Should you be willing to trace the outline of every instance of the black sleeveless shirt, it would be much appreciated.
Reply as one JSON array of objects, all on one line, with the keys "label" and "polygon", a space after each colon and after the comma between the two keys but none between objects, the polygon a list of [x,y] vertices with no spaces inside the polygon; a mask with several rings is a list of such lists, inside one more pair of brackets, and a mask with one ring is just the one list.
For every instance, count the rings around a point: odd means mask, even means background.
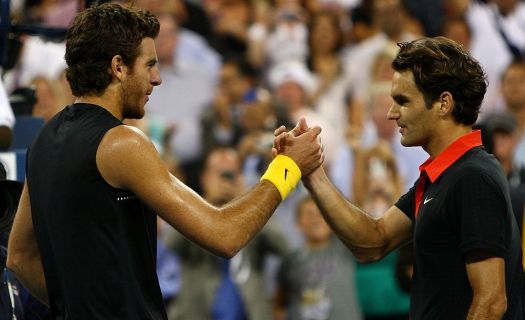
[{"label": "black sleeveless shirt", "polygon": [[72,104],[56,115],[42,130],[28,151],[26,173],[31,202],[33,224],[42,260],[49,298],[52,319],[167,319],[156,273],[156,216],[147,210],[137,197],[129,191],[114,188],[105,182],[98,170],[96,163],[96,154],[100,141],[108,130],[123,123],[102,107],[86,104]]}]

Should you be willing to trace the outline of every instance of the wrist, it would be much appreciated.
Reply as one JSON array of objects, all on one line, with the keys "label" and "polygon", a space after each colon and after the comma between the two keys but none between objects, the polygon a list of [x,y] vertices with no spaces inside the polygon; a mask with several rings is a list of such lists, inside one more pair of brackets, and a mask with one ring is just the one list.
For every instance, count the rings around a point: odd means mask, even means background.
[{"label": "wrist", "polygon": [[283,155],[279,155],[275,157],[269,165],[267,170],[261,178],[261,181],[266,180],[272,183],[278,190],[281,196],[281,200],[284,200],[287,196],[295,187],[301,178],[301,173],[300,169],[297,165],[294,160],[287,156]]},{"label": "wrist", "polygon": [[302,177],[302,181],[304,186],[309,190],[311,190],[312,186],[317,180],[321,179],[324,174],[324,170],[322,166],[322,164],[308,175]]}]

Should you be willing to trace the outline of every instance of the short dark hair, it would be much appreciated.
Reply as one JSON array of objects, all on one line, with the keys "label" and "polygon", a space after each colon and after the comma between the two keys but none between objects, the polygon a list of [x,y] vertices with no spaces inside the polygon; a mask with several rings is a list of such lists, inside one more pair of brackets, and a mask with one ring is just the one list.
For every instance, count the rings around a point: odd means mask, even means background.
[{"label": "short dark hair", "polygon": [[472,125],[476,122],[481,104],[487,87],[486,75],[478,62],[467,53],[462,46],[451,40],[444,37],[436,37],[434,38],[425,38],[398,44],[401,49],[392,63],[393,69],[398,72],[411,71],[417,88],[421,91],[428,107],[439,98],[442,93],[447,91],[452,94],[455,104],[452,115],[456,122],[465,125]]},{"label": "short dark hair", "polygon": [[122,56],[123,62],[132,68],[139,53],[141,41],[145,38],[156,38],[160,28],[158,20],[154,15],[147,11],[124,8],[119,4],[109,4],[96,5],[81,12],[74,19],[67,33],[65,59],[67,63],[66,76],[70,84],[74,96],[93,95],[100,95],[105,90],[112,80],[110,69],[111,59],[116,55]]}]

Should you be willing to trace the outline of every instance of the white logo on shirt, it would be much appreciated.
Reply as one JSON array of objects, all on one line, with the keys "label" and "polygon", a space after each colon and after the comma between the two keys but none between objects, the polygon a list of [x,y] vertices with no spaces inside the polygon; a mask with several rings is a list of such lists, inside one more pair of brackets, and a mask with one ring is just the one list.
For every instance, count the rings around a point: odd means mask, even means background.
[{"label": "white logo on shirt", "polygon": [[424,204],[425,204],[431,201],[433,198],[425,198],[424,200]]},{"label": "white logo on shirt", "polygon": [[116,200],[119,201],[123,201],[137,198],[134,196],[124,196],[122,197],[117,197]]}]

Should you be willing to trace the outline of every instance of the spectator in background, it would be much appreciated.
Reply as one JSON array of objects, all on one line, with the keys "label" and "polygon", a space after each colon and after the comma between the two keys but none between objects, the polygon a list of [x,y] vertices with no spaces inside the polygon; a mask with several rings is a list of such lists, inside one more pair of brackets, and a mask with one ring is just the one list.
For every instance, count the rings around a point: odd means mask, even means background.
[{"label": "spectator in background", "polygon": [[53,80],[40,76],[33,79],[30,85],[34,88],[37,99],[32,111],[32,116],[43,118],[46,123],[48,121],[66,105],[73,103],[75,99],[68,84],[64,72],[58,80]]},{"label": "spectator in background", "polygon": [[308,54],[308,35],[307,22],[304,10],[297,1],[278,2],[272,11],[266,13],[266,18],[257,20],[251,25],[248,34],[248,40],[250,56],[251,61],[258,67],[266,66],[269,69],[283,62],[293,61],[306,62]]},{"label": "spectator in background", "polygon": [[276,106],[272,102],[268,100],[261,99],[256,101],[244,103],[240,114],[240,125],[243,134],[237,146],[237,148],[243,161],[243,170],[248,186],[256,184],[262,174],[264,169],[271,160],[270,154],[273,141],[273,130],[280,124],[284,124],[292,128],[292,124],[287,123],[288,119],[281,118]]},{"label": "spectator in background", "polygon": [[279,272],[278,288],[274,301],[274,312],[276,320],[344,320],[348,319],[357,320],[362,319],[355,288],[355,261],[352,255],[333,234],[312,198],[308,195],[298,203],[296,214],[296,222],[305,239],[304,245],[284,259]]},{"label": "spectator in background", "polygon": [[521,232],[525,205],[525,167],[522,163],[517,163],[513,157],[517,142],[516,121],[515,117],[511,114],[506,112],[500,112],[487,115],[479,125],[482,130],[482,136],[483,140],[486,145],[487,152],[492,153],[499,161],[508,180],[513,211]]},{"label": "spectator in background", "polygon": [[274,6],[270,1],[254,1],[252,11],[253,18],[247,30],[247,49],[246,58],[253,66],[259,69],[263,69],[266,63],[266,41],[268,34],[268,29],[272,22]]},{"label": "spectator in background", "polygon": [[472,40],[472,33],[471,28],[463,15],[458,17],[452,17],[444,20],[442,26],[442,30],[441,32],[443,36],[455,41],[463,46],[466,50],[470,51]]},{"label": "spectator in background", "polygon": [[521,60],[517,60],[508,65],[502,76],[501,83],[501,92],[505,105],[505,110],[514,116],[516,123],[516,129],[515,133],[518,139],[514,154],[514,161],[525,167],[525,63]]},{"label": "spectator in background", "polygon": [[499,92],[501,77],[505,69],[513,60],[521,58],[525,52],[525,2],[517,0],[497,0],[486,2],[470,0],[446,0],[447,8],[455,8],[455,10],[447,10],[457,16],[465,16],[472,31],[472,39],[470,49],[472,56],[478,60],[486,72],[489,84],[483,103],[481,117],[490,111],[501,110],[504,105]]},{"label": "spectator in background", "polygon": [[394,44],[415,39],[419,35],[413,34],[411,29],[407,27],[407,13],[401,0],[371,0],[371,5],[372,21],[375,27],[378,32],[373,36],[363,41],[349,50],[345,52],[343,63],[344,68],[349,77],[355,99],[365,101],[366,91],[371,81],[374,62],[375,57],[389,44]]},{"label": "spectator in background", "polygon": [[373,36],[378,32],[376,27],[372,20],[372,15],[370,3],[369,1],[365,1],[355,8],[349,12],[351,27],[352,25],[350,32],[347,36],[347,47],[343,50],[347,51],[351,51],[355,46],[369,38]]},{"label": "spectator in background", "polygon": [[214,35],[211,41],[213,47],[224,57],[235,55],[241,57],[246,55],[247,49],[247,34],[250,21],[251,9],[250,2],[245,0],[231,0],[227,1],[215,0],[212,0],[203,2],[206,13],[212,23],[212,27]]},{"label": "spectator in background", "polygon": [[176,253],[168,248],[162,239],[164,231],[168,229],[169,227],[163,220],[157,217],[157,239],[156,262],[156,271],[160,288],[165,305],[168,305],[175,302],[181,288],[181,279],[180,260]]},{"label": "spectator in background", "polygon": [[324,148],[325,160],[325,165],[329,167],[335,159],[337,149],[342,139],[336,132],[330,122],[310,106],[310,98],[317,86],[315,79],[303,63],[295,61],[290,61],[276,66],[269,71],[269,83],[276,101],[283,104],[286,109],[288,120],[292,123],[297,123],[301,117],[308,119],[309,123],[317,125],[323,128],[322,136]]},{"label": "spectator in background", "polygon": [[159,70],[164,84],[152,93],[147,106],[150,125],[172,130],[169,152],[179,159],[181,168],[190,187],[198,190],[198,170],[201,165],[202,158],[201,129],[200,120],[203,113],[212,100],[221,64],[220,59],[216,52],[208,46],[205,40],[191,31],[179,29],[177,22],[171,14],[159,14],[160,30],[156,43],[157,55],[159,62]]},{"label": "spectator in background", "polygon": [[200,4],[194,1],[180,0],[172,0],[168,1],[160,0],[139,0],[134,2],[137,6],[148,10],[152,12],[161,12],[171,14],[173,14],[179,23],[180,27],[186,30],[190,30],[197,33],[209,42],[213,37],[213,32],[211,22],[208,16]]},{"label": "spectator in background", "polygon": [[239,143],[243,133],[240,123],[240,116],[243,111],[243,103],[257,100],[258,83],[258,72],[245,59],[236,59],[231,57],[224,61],[220,73],[219,82],[210,106],[205,110],[201,118],[202,141],[203,149],[205,154],[218,145],[226,145],[233,146]]},{"label": "spectator in background", "polygon": [[490,113],[481,123],[490,135],[491,139],[487,144],[487,151],[493,154],[499,160],[508,179],[510,187],[525,187],[525,166],[515,162],[514,155],[518,136],[516,135],[517,125],[515,117],[511,114],[507,112]]},{"label": "spectator in background", "polygon": [[55,27],[61,27],[66,28],[71,22],[78,11],[80,6],[78,1],[72,0],[26,0],[24,4],[25,10],[22,18],[24,23],[39,24]]},{"label": "spectator in background", "polygon": [[[356,160],[354,170],[353,202],[374,218],[380,218],[387,209],[392,206],[403,192],[404,187],[403,178],[399,171],[397,162],[390,141],[379,139],[375,145],[369,147],[356,150]],[[395,275],[395,264],[399,251],[394,251],[380,261],[369,264],[358,264],[356,270],[358,295],[362,310],[366,319],[383,320],[408,319],[409,296],[401,292],[397,285]]]},{"label": "spectator in background", "polygon": [[353,118],[349,111],[352,110],[362,108],[362,106],[349,107],[354,102],[351,98],[348,80],[345,76],[341,63],[341,50],[344,45],[344,35],[341,22],[337,13],[333,10],[325,10],[318,11],[310,18],[309,29],[309,49],[308,66],[316,79],[318,84],[311,97],[311,104],[316,111],[328,121],[330,122],[335,132],[342,138],[346,129],[352,121],[362,121],[362,119],[351,119]]},{"label": "spectator in background", "polygon": [[311,13],[314,13],[320,10],[327,8],[333,10],[342,11],[340,12],[348,11],[359,5],[363,0],[305,0],[303,3],[304,7]]},{"label": "spectator in background", "polygon": [[406,5],[408,11],[420,21],[423,29],[426,36],[436,36],[440,35],[441,27],[443,19],[445,14],[444,9],[443,0],[419,0],[417,1],[404,1],[405,7]]},{"label": "spectator in background", "polygon": [[52,42],[37,36],[21,35],[19,38],[21,45],[15,62],[13,68],[4,71],[4,82],[8,95],[18,88],[29,87],[34,78],[43,77],[52,81],[59,80],[66,68],[66,64],[64,59],[65,49],[65,44],[62,42]]},{"label": "spectator in background", "polygon": [[0,150],[9,148],[10,145],[13,138],[13,132],[12,132],[15,122],[15,118],[4,87],[1,78],[0,81]]},{"label": "spectator in background", "polygon": [[395,201],[402,193],[404,187],[403,178],[399,173],[395,158],[389,142],[384,140],[379,140],[373,147],[357,150],[354,172],[354,184],[352,201],[361,207],[373,217],[380,217]]},{"label": "spectator in background", "polygon": [[[175,230],[169,230],[166,234],[166,244],[179,255],[182,266],[181,275],[182,287],[176,299],[168,308],[169,319],[216,320],[222,319],[239,320],[243,319],[258,320],[266,320],[271,318],[271,310],[264,279],[264,261],[270,255],[283,256],[288,250],[286,239],[279,226],[271,220],[252,241],[231,260],[225,260],[213,255],[191,242]],[[245,192],[241,163],[239,155],[233,148],[218,148],[211,151],[206,160],[206,165],[202,174],[203,197],[213,205],[220,206]]]}]

